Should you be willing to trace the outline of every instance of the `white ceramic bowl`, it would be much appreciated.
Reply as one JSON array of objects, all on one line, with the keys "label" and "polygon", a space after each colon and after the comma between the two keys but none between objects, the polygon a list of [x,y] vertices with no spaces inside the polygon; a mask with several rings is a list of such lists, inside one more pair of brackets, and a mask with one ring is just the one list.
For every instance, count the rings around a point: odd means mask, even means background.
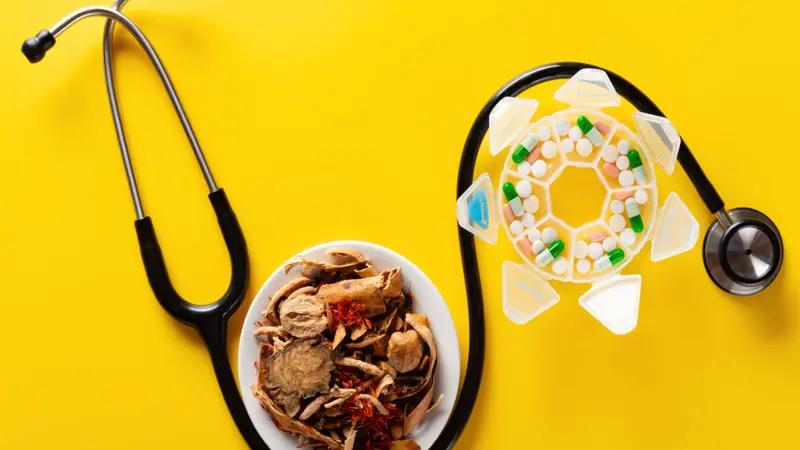
[{"label": "white ceramic bowl", "polygon": [[[443,399],[439,406],[427,416],[411,434],[410,438],[416,440],[422,449],[430,448],[443,429],[452,412],[457,397],[460,377],[460,352],[454,324],[445,302],[433,283],[420,269],[407,259],[393,251],[375,244],[358,241],[340,241],[323,244],[304,251],[299,254],[311,258],[329,260],[324,251],[330,248],[349,248],[361,251],[378,271],[401,266],[405,287],[412,289],[416,300],[413,305],[413,311],[427,316],[438,347],[439,362],[435,378],[435,399],[442,393]],[[295,450],[297,445],[297,438],[276,428],[270,416],[253,396],[250,387],[257,380],[253,364],[257,358],[258,341],[254,335],[256,321],[262,320],[261,312],[266,308],[270,296],[291,279],[298,276],[297,269],[285,275],[282,264],[266,281],[256,296],[247,314],[240,339],[238,359],[239,386],[249,416],[265,443],[273,450]]]}]

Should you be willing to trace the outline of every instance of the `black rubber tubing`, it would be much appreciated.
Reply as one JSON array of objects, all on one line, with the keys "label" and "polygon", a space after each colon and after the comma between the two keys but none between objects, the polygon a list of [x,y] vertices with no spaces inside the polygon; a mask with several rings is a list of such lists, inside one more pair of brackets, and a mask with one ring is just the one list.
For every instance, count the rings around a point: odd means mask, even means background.
[{"label": "black rubber tubing", "polygon": [[[618,93],[640,111],[655,115],[664,116],[661,110],[640,90],[619,75],[597,66],[575,62],[563,62],[536,67],[514,78],[495,93],[478,114],[466,138],[459,166],[456,197],[460,197],[472,184],[478,152],[489,127],[489,116],[494,107],[505,97],[514,97],[534,86],[547,81],[570,78],[582,69],[593,68],[605,71]],[[452,415],[443,432],[433,445],[434,450],[448,449],[452,448],[466,426],[476,401],[481,382],[485,353],[485,324],[483,300],[474,235],[457,225],[466,288],[469,319],[469,354],[464,384]],[[724,208],[724,203],[683,140],[678,155],[678,160],[709,210],[712,214]]]}]

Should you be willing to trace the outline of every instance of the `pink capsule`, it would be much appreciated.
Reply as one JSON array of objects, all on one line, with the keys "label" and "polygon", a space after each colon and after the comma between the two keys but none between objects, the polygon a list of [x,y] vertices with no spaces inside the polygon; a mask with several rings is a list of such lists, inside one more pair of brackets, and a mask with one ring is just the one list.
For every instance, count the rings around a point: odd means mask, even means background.
[{"label": "pink capsule", "polygon": [[623,201],[627,199],[627,198],[634,197],[633,191],[627,190],[626,191],[618,192],[615,195],[616,199]]},{"label": "pink capsule", "polygon": [[523,237],[519,242],[519,246],[524,255],[529,256],[533,253],[532,245],[530,241],[529,241],[527,237]]},{"label": "pink capsule", "polygon": [[606,232],[600,231],[595,231],[589,234],[589,238],[590,242],[602,242],[607,236]]},{"label": "pink capsule", "polygon": [[526,158],[526,161],[532,165],[541,155],[541,142],[534,147],[534,148],[529,154]]},{"label": "pink capsule", "polygon": [[598,120],[594,122],[594,126],[601,134],[606,135],[611,132],[610,126],[604,122],[600,120]]},{"label": "pink capsule", "polygon": [[602,170],[608,176],[615,179],[619,176],[620,172],[618,168],[614,165],[609,163],[604,163]]},{"label": "pink capsule", "polygon": [[515,220],[515,216],[511,207],[508,203],[503,206],[503,214],[506,220],[510,223],[514,221]]}]

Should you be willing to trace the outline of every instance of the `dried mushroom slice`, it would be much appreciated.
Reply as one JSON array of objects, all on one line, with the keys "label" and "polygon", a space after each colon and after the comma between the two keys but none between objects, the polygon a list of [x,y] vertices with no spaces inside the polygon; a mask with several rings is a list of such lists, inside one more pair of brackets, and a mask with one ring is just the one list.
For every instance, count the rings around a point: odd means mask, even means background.
[{"label": "dried mushroom slice", "polygon": [[300,277],[290,281],[280,289],[272,296],[265,311],[262,312],[263,316],[267,317],[271,315],[273,310],[281,299],[289,295],[295,291],[311,284],[311,280],[306,277]]},{"label": "dried mushroom slice", "polygon": [[418,333],[414,330],[409,330],[405,332],[396,332],[392,334],[389,340],[387,353],[389,364],[399,373],[405,373],[416,369],[419,365],[423,355],[423,348],[422,341]]},{"label": "dried mushroom slice", "polygon": [[287,332],[296,337],[301,338],[307,338],[319,335],[327,328],[328,322],[324,304],[321,300],[314,296],[306,295],[300,295],[286,300],[281,304],[280,311],[280,317],[281,325]]},{"label": "dried mushroom slice", "polygon": [[267,359],[266,387],[277,403],[283,407],[289,412],[299,406],[300,399],[313,397],[321,392],[327,393],[331,377],[331,372],[334,367],[331,348],[328,344],[309,339],[295,341],[281,351],[277,351]]}]

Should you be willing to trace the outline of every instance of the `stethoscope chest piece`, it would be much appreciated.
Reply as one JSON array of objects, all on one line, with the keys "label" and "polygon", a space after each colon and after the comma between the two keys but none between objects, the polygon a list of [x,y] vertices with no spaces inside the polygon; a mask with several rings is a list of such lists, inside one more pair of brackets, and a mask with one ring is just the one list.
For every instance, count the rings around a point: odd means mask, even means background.
[{"label": "stethoscope chest piece", "polygon": [[783,243],[777,227],[767,216],[757,210],[746,208],[738,208],[718,215],[718,219],[710,227],[705,237],[703,255],[706,268],[713,281],[722,289],[734,295],[753,295],[763,290],[773,282],[779,272],[783,257]]}]

